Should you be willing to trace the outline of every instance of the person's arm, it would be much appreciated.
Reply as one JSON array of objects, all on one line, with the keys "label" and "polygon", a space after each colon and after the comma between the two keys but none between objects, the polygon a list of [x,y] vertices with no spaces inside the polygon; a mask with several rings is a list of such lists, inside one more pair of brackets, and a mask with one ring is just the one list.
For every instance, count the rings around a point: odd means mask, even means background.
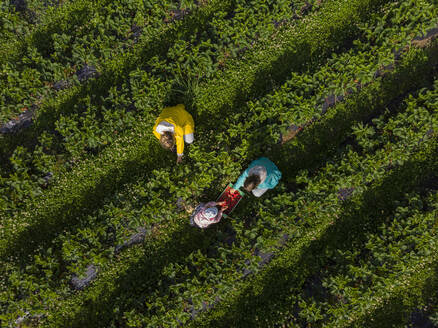
[{"label": "person's arm", "polygon": [[203,204],[202,206],[202,202],[199,207],[195,208],[195,212],[194,210],[193,214],[197,214],[202,211],[206,208],[207,208],[207,204]]},{"label": "person's arm", "polygon": [[175,134],[175,138],[177,151],[177,161],[178,163],[182,161],[182,159],[184,148],[184,141],[182,136],[178,135]]},{"label": "person's arm", "polygon": [[237,190],[243,186],[244,182],[248,176],[249,168],[247,168],[240,176],[236,182],[232,187],[232,189]]},{"label": "person's arm", "polygon": [[185,142],[189,144],[193,143],[194,139],[194,121],[192,117],[188,112],[187,114],[187,118],[186,123],[184,127],[184,138]]},{"label": "person's arm", "polygon": [[206,203],[205,208],[216,206],[218,204],[214,201],[209,201],[211,202]]},{"label": "person's arm", "polygon": [[177,155],[179,156],[183,156],[184,146],[184,137],[183,139],[184,132],[181,126],[177,125],[176,125],[174,129],[174,134],[176,145],[177,151]]},{"label": "person's arm", "polygon": [[221,208],[218,213],[214,221],[216,223],[220,221],[222,217],[223,213],[223,209]]},{"label": "person's arm", "polygon": [[220,202],[216,202],[217,207],[218,206],[222,206],[221,207],[224,211],[226,208],[226,201],[222,201]]}]

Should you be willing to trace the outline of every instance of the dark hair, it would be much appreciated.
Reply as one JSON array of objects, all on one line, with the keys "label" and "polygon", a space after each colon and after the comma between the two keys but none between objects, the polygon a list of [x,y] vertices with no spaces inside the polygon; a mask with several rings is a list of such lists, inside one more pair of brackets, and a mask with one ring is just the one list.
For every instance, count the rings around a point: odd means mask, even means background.
[{"label": "dark hair", "polygon": [[254,189],[260,184],[261,180],[259,175],[253,174],[251,175],[249,175],[244,182],[244,189],[250,192]]},{"label": "dark hair", "polygon": [[162,134],[161,133],[160,142],[161,146],[165,149],[171,150],[174,147],[175,143],[174,136],[172,132],[167,131]]}]

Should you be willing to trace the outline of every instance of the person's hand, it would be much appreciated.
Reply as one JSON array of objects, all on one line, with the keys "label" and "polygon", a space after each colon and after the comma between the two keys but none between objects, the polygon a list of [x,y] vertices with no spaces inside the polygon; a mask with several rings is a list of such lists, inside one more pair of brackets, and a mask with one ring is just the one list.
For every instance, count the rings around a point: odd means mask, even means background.
[{"label": "person's hand", "polygon": [[221,206],[221,210],[223,211],[227,209],[228,207],[228,205],[226,205],[226,201],[221,201],[223,202],[218,202],[215,204]]},{"label": "person's hand", "polygon": [[235,193],[236,191],[236,189],[231,188],[229,189],[230,193]]},{"label": "person's hand", "polygon": [[176,163],[179,164],[182,162],[182,156],[177,156],[177,158]]},{"label": "person's hand", "polygon": [[188,214],[192,214],[193,213],[195,208],[191,205],[187,205],[185,209]]}]

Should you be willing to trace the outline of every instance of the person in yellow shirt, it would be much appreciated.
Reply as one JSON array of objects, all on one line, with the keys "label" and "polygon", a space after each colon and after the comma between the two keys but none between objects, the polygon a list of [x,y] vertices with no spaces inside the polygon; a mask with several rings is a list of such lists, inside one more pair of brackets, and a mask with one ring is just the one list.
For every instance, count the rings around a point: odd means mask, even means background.
[{"label": "person in yellow shirt", "polygon": [[165,108],[157,119],[153,129],[154,135],[159,139],[161,146],[165,149],[172,150],[176,143],[177,163],[181,163],[184,149],[184,142],[191,144],[194,140],[194,122],[191,114],[186,111],[184,104],[179,104],[175,106]]}]

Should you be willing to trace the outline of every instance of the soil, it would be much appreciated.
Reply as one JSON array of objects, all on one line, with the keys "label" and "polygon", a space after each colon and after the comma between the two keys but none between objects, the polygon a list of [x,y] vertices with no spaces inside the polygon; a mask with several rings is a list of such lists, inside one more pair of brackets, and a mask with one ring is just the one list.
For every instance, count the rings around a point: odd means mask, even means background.
[{"label": "soil", "polygon": [[412,44],[420,48],[423,48],[428,46],[434,39],[438,38],[438,25],[437,27],[432,29],[428,31],[427,32],[425,36],[417,37],[412,41]]},{"label": "soil", "polygon": [[350,198],[352,195],[355,189],[356,188],[352,187],[350,188],[345,188],[339,189],[338,193],[337,195],[339,200],[344,201]]},{"label": "soil", "polygon": [[68,88],[70,85],[68,81],[64,80],[61,80],[59,81],[55,83],[54,82],[53,88],[57,91],[58,91]]},{"label": "soil", "polygon": [[19,115],[18,118],[12,120],[6,123],[2,126],[0,128],[0,134],[5,134],[16,133],[20,131],[22,129],[29,127],[32,123],[34,113],[37,108],[38,107],[34,105],[28,110]]},{"label": "soil", "polygon": [[417,311],[412,312],[410,316],[410,327],[423,328],[436,328],[436,327],[430,320],[427,316],[426,314],[419,310],[415,310]]},{"label": "soil", "polygon": [[11,3],[15,8],[17,12],[24,12],[28,9],[26,0],[12,0]]},{"label": "soil", "polygon": [[87,267],[85,274],[85,277],[82,279],[78,279],[80,278],[75,275],[74,275],[71,281],[71,284],[74,290],[82,290],[90,284],[97,276],[97,268],[92,264]]},{"label": "soil", "polygon": [[292,125],[288,127],[286,133],[281,135],[281,144],[283,144],[289,141],[295,137],[302,129],[302,128],[294,124],[292,124]]},{"label": "soil", "polygon": [[90,66],[86,64],[84,67],[77,71],[76,74],[80,82],[84,82],[90,78],[98,76],[99,74],[94,66]]},{"label": "soil", "polygon": [[148,231],[144,228],[140,228],[138,233],[136,233],[130,237],[130,239],[121,245],[116,246],[114,251],[116,255],[117,254],[124,249],[143,242],[146,236],[147,232]]}]

